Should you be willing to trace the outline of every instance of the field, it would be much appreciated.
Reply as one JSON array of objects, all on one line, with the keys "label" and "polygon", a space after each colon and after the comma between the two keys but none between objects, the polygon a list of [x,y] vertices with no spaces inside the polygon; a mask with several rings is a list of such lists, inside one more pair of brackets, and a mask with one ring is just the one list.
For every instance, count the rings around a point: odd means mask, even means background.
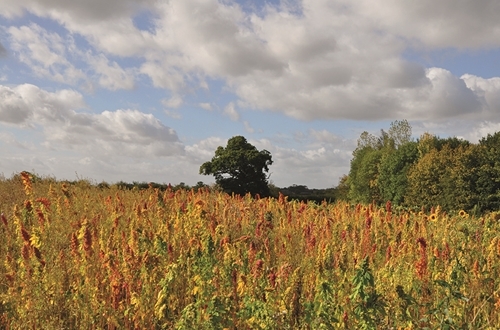
[{"label": "field", "polygon": [[207,190],[123,190],[116,187],[100,188],[83,181],[73,184],[34,178],[26,174],[0,181],[1,238],[0,253],[0,329],[424,329],[495,329],[500,323],[500,262],[499,215],[495,213],[476,219],[462,211],[447,215],[438,208],[416,212],[392,210],[390,203],[384,206],[289,202],[282,196],[277,199],[254,199],[250,197],[234,197]]}]

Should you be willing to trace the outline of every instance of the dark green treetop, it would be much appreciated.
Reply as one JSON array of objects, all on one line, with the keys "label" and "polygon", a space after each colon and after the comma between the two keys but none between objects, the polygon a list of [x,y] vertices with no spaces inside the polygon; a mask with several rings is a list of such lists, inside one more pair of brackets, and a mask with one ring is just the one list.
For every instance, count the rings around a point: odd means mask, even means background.
[{"label": "dark green treetop", "polygon": [[269,196],[268,177],[266,174],[269,170],[269,166],[273,163],[271,153],[265,149],[260,151],[242,136],[236,136],[229,139],[226,147],[219,146],[215,152],[215,156],[209,161],[201,165],[200,170],[200,174],[207,175],[214,175],[216,183],[226,192],[241,195],[248,193],[254,195],[258,194],[263,197]]}]

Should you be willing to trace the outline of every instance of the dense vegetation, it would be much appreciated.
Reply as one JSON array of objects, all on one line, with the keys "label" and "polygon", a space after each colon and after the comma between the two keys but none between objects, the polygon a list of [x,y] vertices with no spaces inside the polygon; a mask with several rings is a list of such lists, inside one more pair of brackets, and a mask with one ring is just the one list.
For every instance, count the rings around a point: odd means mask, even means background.
[{"label": "dense vegetation", "polygon": [[235,194],[243,196],[248,193],[252,194],[253,196],[258,195],[262,197],[268,197],[270,193],[267,174],[269,167],[273,163],[271,153],[265,149],[260,151],[246,140],[244,136],[236,136],[229,139],[226,147],[219,146],[215,151],[215,155],[212,160],[201,164],[199,173],[205,175],[214,175],[217,185],[225,192],[229,194]]},{"label": "dense vegetation", "polygon": [[396,206],[419,208],[423,206],[428,210],[434,206],[439,206],[444,210],[450,211],[462,209],[477,215],[493,210],[500,210],[500,132],[485,137],[476,144],[456,138],[442,138],[426,133],[416,141],[411,139],[411,128],[407,121],[395,121],[387,132],[382,130],[379,137],[365,132],[358,139],[358,146],[354,152],[349,175],[344,178],[337,189],[339,193],[343,192],[342,198],[355,203],[376,203],[381,205],[390,200]]},{"label": "dense vegetation", "polygon": [[423,212],[394,211],[390,202],[378,208],[375,204],[319,204],[270,198],[232,197],[224,193],[210,190],[159,189],[152,186],[142,190],[90,185],[84,181],[70,184],[49,179],[35,179],[26,172],[9,179],[0,180],[0,236],[0,328],[7,329],[361,329],[422,329],[491,329],[500,324],[500,265],[499,214],[493,213],[477,219],[463,211],[449,214],[438,208]]}]

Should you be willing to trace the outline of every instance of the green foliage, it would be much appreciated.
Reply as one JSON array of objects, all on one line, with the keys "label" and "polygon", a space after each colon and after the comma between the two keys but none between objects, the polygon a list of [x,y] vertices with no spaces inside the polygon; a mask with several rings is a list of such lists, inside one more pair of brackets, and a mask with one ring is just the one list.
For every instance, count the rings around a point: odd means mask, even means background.
[{"label": "green foliage", "polygon": [[470,209],[472,199],[469,180],[473,179],[467,174],[470,169],[466,166],[471,148],[464,143],[457,143],[456,139],[440,141],[434,148],[427,148],[429,139],[425,139],[423,142],[427,151],[408,172],[407,205],[412,206],[423,206],[427,208],[439,205],[445,210],[464,209]]},{"label": "green foliage", "polygon": [[480,197],[481,195],[479,208],[482,210],[500,210],[500,132],[497,132],[491,136],[490,134],[479,142],[478,161],[475,179],[477,192]]},{"label": "green foliage", "polygon": [[383,154],[382,150],[372,149],[368,147],[359,151],[356,157],[351,164],[351,169],[355,169],[349,174],[349,180],[351,185],[349,195],[352,201],[360,203],[370,203],[373,201],[380,202],[380,194],[378,182],[379,166]]},{"label": "green foliage", "polygon": [[390,206],[304,203],[270,198],[232,197],[218,191],[200,190],[118,189],[116,185],[104,190],[81,181],[73,185],[43,180],[32,184],[26,172],[17,182],[0,180],[0,190],[5,198],[1,200],[0,229],[0,315],[0,329],[324,329],[496,329],[500,323],[499,215],[495,213],[479,218],[460,212],[447,213],[435,211],[438,217],[412,212],[390,212]]},{"label": "green foliage", "polygon": [[[380,181],[381,175],[386,184],[392,171],[397,170],[398,164],[393,164],[396,160],[391,159],[391,155],[402,146],[410,143],[411,137],[411,127],[406,120],[392,122],[388,132],[381,130],[380,136],[375,136],[365,131],[360,136],[358,140],[357,147],[354,151],[347,183],[349,187],[348,198],[353,202],[370,203],[374,201],[380,203],[387,201],[387,197],[391,197],[401,192],[394,192],[398,188],[392,187],[383,191],[382,185]],[[397,178],[391,186],[397,185],[402,178]],[[381,165],[387,163],[384,169]],[[383,168],[385,173],[380,172]]]},{"label": "green foliage", "polygon": [[441,138],[426,132],[415,142],[411,140],[411,127],[406,120],[392,122],[388,132],[381,130],[379,137],[364,131],[360,136],[351,161],[349,175],[344,177],[337,188],[337,198],[356,203],[371,203],[382,204],[390,200],[394,206],[426,208],[440,206],[444,211],[463,210],[478,215],[494,210],[500,209],[500,132],[485,137],[477,144],[472,144],[468,141],[455,137]]},{"label": "green foliage", "polygon": [[355,304],[354,313],[358,323],[359,329],[377,329],[377,325],[381,324],[382,320],[386,313],[385,311],[386,305],[381,295],[378,294],[375,287],[375,283],[373,275],[369,267],[368,257],[366,257],[356,272],[352,280],[353,289],[350,298]]},{"label": "green foliage", "polygon": [[215,156],[211,160],[201,165],[200,170],[200,174],[207,175],[214,175],[217,184],[226,192],[232,194],[245,195],[246,193],[257,194],[261,196],[269,196],[268,178],[265,173],[269,172],[269,166],[273,163],[271,154],[266,150],[259,151],[242,136],[236,136],[228,140],[226,148],[219,146],[215,152]]},{"label": "green foliage", "polygon": [[267,304],[263,301],[259,299],[255,299],[254,297],[243,297],[243,307],[240,312],[239,315],[251,329],[273,329],[277,328],[276,323],[272,315],[272,311]]},{"label": "green foliage", "polygon": [[402,322],[406,323],[410,323],[414,321],[415,317],[416,311],[418,311],[418,304],[416,300],[412,295],[405,292],[403,286],[397,284],[396,288],[396,292],[399,299],[399,308],[400,306],[399,314],[399,318]]},{"label": "green foliage", "polygon": [[398,149],[383,159],[380,165],[379,185],[382,201],[392,201],[395,205],[399,205],[403,204],[406,193],[407,185],[407,175],[410,168],[418,159],[418,151],[416,142],[407,142],[399,147]]},{"label": "green foliage", "polygon": [[334,316],[339,313],[339,309],[334,299],[335,293],[331,284],[327,281],[322,281],[317,288],[316,295],[314,301],[314,317],[311,323],[313,329],[329,329],[327,330],[335,329],[335,325],[339,323],[339,320]]},{"label": "green foliage", "polygon": [[399,147],[411,142],[412,130],[411,126],[407,120],[399,120],[401,121],[395,120],[397,121],[392,122],[388,131],[388,135],[394,145],[395,148],[399,148]]},{"label": "green foliage", "polygon": [[464,284],[466,269],[457,258],[456,258],[448,281],[440,279],[434,281],[436,291],[439,292],[438,296],[443,298],[429,303],[432,307],[428,310],[427,314],[422,320],[427,323],[432,319],[436,319],[437,322],[432,322],[439,324],[439,329],[467,329],[470,325],[464,315],[459,312],[454,313],[451,311],[463,311],[465,306],[470,300],[462,292],[462,288]]},{"label": "green foliage", "polygon": [[337,200],[348,201],[349,187],[349,179],[348,175],[344,175],[339,179],[339,183],[335,189],[335,200]]},{"label": "green foliage", "polygon": [[[275,190],[274,194],[271,195],[278,198],[280,193],[287,197],[289,201],[294,200],[306,202],[314,202],[318,204],[322,203],[323,201],[332,202],[337,199],[337,188],[315,189],[310,189],[304,185],[295,185],[287,187]],[[275,188],[270,185],[270,187]]]}]

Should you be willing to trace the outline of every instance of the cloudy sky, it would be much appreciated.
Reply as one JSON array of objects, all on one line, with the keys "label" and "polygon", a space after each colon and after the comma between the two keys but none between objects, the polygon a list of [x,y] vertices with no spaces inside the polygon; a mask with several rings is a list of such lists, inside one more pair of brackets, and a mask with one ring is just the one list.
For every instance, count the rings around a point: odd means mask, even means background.
[{"label": "cloudy sky", "polygon": [[496,0],[426,0],[414,1],[382,0],[97,0],[0,0],[0,172],[9,177],[14,173],[25,170],[62,179],[86,178],[97,182],[146,181],[194,184],[198,181],[213,182],[213,178],[198,175],[199,166],[213,156],[214,150],[234,135],[243,135],[259,149],[268,149],[273,157],[271,181],[281,187],[302,183],[311,188],[335,187],[341,175],[348,173],[352,151],[361,132],[365,130],[377,134],[394,120],[409,119],[415,138],[427,131],[440,136],[459,136],[475,143],[483,136],[500,130],[500,2]]}]

